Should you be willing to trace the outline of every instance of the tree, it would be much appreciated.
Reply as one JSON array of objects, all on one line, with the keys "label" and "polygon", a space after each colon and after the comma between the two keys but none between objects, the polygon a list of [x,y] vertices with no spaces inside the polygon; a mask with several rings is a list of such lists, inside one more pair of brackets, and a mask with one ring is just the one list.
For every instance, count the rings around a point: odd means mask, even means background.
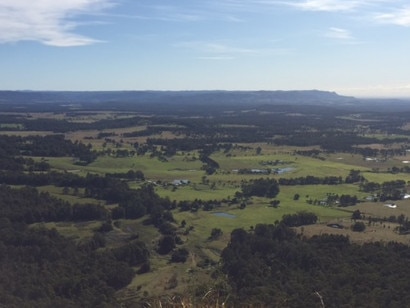
[{"label": "tree", "polygon": [[359,219],[362,219],[362,215],[360,211],[361,210],[355,210],[352,214],[352,215],[351,219],[355,220],[355,221]]},{"label": "tree", "polygon": [[165,235],[159,240],[157,252],[162,255],[168,254],[170,252],[176,247],[175,239],[174,236],[170,235]]},{"label": "tree", "polygon": [[184,263],[187,259],[189,255],[189,251],[187,249],[183,248],[178,248],[178,249],[174,251],[171,257],[171,262],[180,263]]},{"label": "tree", "polygon": [[222,237],[223,231],[219,228],[214,228],[211,230],[211,234],[209,238],[211,240],[217,240],[221,235]]},{"label": "tree", "polygon": [[280,202],[281,201],[276,199],[270,202],[271,206],[275,208],[279,207]]},{"label": "tree", "polygon": [[352,228],[351,226],[352,231],[357,232],[361,232],[365,231],[366,227],[364,223],[362,222],[355,222],[352,226]]},{"label": "tree", "polygon": [[98,229],[97,231],[100,232],[105,233],[109,232],[113,230],[112,221],[110,220],[108,220],[103,223],[102,224]]}]

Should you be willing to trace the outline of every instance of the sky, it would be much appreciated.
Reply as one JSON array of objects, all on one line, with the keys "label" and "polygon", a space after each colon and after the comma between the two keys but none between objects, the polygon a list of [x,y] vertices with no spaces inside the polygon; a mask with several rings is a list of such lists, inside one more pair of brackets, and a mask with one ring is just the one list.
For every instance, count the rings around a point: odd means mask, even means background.
[{"label": "sky", "polygon": [[0,90],[259,90],[304,90],[315,89],[362,97],[410,97],[410,2],[406,0],[0,0]]}]

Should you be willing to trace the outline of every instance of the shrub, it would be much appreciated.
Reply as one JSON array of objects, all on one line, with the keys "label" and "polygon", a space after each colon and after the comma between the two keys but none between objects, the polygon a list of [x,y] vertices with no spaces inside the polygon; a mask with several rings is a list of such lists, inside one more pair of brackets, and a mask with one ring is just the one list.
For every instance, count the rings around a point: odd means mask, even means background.
[{"label": "shrub", "polygon": [[365,231],[366,227],[364,223],[362,222],[357,222],[353,224],[351,228],[353,230],[351,231],[357,232],[361,232]]}]

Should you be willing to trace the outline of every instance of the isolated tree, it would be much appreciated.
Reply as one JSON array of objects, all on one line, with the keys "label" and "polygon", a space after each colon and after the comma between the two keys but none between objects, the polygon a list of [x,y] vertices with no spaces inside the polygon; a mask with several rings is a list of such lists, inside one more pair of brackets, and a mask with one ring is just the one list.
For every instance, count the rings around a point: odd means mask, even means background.
[{"label": "isolated tree", "polygon": [[279,207],[280,202],[281,201],[276,199],[270,202],[271,206],[275,208]]},{"label": "isolated tree", "polygon": [[174,236],[170,235],[165,235],[159,240],[157,252],[162,255],[168,254],[170,252],[174,249],[176,245]]},{"label": "isolated tree", "polygon": [[359,219],[362,219],[362,215],[360,211],[361,210],[355,210],[352,214],[352,215],[351,219],[355,220],[355,221]]},{"label": "isolated tree", "polygon": [[216,240],[221,236],[222,236],[223,233],[221,229],[219,228],[214,228],[211,230],[211,234],[209,238],[211,240]]},{"label": "isolated tree", "polygon": [[351,226],[352,231],[357,232],[361,232],[365,231],[366,227],[364,223],[362,222],[355,222],[352,226],[352,228]]},{"label": "isolated tree", "polygon": [[171,262],[182,263],[184,263],[187,259],[189,255],[189,251],[187,249],[183,248],[177,248],[172,254],[171,258]]}]

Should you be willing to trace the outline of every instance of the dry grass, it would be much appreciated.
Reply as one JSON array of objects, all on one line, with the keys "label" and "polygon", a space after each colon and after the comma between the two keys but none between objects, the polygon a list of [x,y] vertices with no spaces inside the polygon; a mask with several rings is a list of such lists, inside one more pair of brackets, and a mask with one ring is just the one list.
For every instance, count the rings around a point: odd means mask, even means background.
[{"label": "dry grass", "polygon": [[[360,244],[372,242],[381,242],[385,243],[393,241],[409,245],[410,243],[410,235],[400,235],[393,230],[398,226],[398,224],[389,222],[375,223],[369,225],[367,221],[363,221],[366,225],[366,230],[363,232],[354,232],[349,228],[354,222],[349,219],[340,219],[325,223],[306,226],[296,228],[299,233],[309,238],[315,235],[327,234],[331,234],[348,236],[352,242]],[[343,226],[343,229],[332,228],[326,225],[329,223],[336,223]]]}]

